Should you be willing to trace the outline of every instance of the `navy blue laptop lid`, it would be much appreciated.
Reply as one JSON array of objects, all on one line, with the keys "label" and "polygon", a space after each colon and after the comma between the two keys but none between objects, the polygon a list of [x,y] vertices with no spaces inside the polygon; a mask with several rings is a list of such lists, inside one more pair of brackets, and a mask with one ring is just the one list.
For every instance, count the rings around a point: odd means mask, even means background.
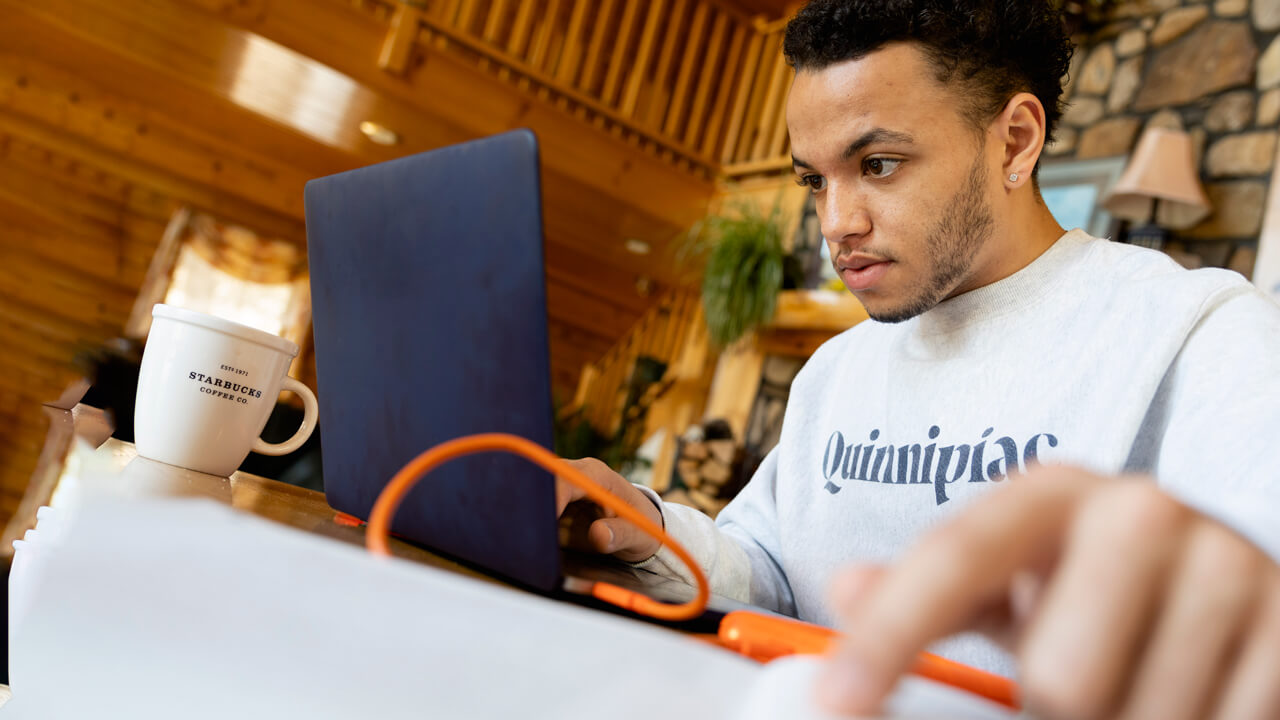
[{"label": "navy blue laptop lid", "polygon": [[[391,475],[419,453],[448,439],[481,432],[511,432],[550,448],[553,439],[537,145],[532,132],[519,130],[310,181],[305,188],[305,202],[325,491],[332,507],[364,519]],[[553,590],[560,577],[552,477],[529,463],[513,456],[491,454],[458,459],[427,476],[408,494],[395,517],[392,532],[539,589]]]}]

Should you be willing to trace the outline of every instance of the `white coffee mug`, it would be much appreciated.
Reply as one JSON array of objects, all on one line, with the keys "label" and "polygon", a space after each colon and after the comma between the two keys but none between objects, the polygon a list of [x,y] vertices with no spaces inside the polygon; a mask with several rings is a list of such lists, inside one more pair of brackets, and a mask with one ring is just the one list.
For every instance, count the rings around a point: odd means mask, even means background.
[{"label": "white coffee mug", "polygon": [[[298,449],[313,432],[318,414],[315,396],[305,385],[286,374],[299,346],[289,340],[214,316],[158,303],[153,309],[153,322],[144,349],[135,408],[135,443],[139,456],[204,473],[226,477],[236,470],[251,450],[265,455],[283,455]],[[304,403],[304,417],[300,428],[288,441],[276,444],[266,443],[259,436],[282,390],[296,393]]]}]

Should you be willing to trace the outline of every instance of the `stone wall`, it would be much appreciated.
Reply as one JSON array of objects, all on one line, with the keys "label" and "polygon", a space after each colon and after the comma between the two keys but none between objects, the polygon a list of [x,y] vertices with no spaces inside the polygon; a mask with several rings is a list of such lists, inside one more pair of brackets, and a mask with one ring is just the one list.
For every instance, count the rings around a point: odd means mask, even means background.
[{"label": "stone wall", "polygon": [[1080,38],[1066,83],[1068,105],[1055,143],[1045,150],[1050,157],[1083,159],[1129,154],[1146,126],[1163,126],[1187,130],[1193,138],[1194,153],[1213,212],[1202,224],[1177,233],[1169,253],[1188,266],[1227,266],[1250,277],[1277,146],[1277,125],[1280,110],[1280,0],[1128,0],[1117,7],[1111,23],[1087,38]]}]

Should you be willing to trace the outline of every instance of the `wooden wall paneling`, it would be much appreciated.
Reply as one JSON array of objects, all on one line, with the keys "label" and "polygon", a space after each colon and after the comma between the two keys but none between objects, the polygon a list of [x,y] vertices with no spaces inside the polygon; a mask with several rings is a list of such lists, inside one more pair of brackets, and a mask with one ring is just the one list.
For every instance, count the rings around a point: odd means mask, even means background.
[{"label": "wooden wall paneling", "polygon": [[[99,335],[108,337],[119,332],[128,313],[111,303],[117,302],[119,294],[113,288],[88,284],[73,288],[58,285],[40,284],[49,282],[47,275],[31,276],[22,273],[38,263],[19,263],[18,253],[9,251],[10,258],[0,265],[0,282],[6,286],[2,296],[6,304],[26,306],[44,317],[56,317],[73,314]],[[72,277],[66,267],[55,270],[56,277]]]},{"label": "wooden wall paneling", "polygon": [[117,201],[79,191],[55,171],[53,176],[38,172],[14,162],[0,179],[0,190],[13,198],[28,198],[32,208],[43,211],[46,219],[51,223],[61,224],[69,230],[80,230],[85,234],[96,235],[101,234],[116,235],[122,214],[121,204]]},{"label": "wooden wall paneling", "polygon": [[244,199],[221,193],[209,187],[133,161],[121,155],[99,149],[85,139],[69,137],[36,122],[7,113],[0,113],[0,131],[16,135],[80,162],[87,163],[132,182],[145,185],[166,195],[210,212],[218,217],[230,217],[264,235],[289,239],[299,239],[303,237],[301,218],[287,217]]},{"label": "wooden wall paneling", "polygon": [[13,342],[5,347],[13,362],[20,362],[19,353],[29,341],[31,350],[39,352],[50,350],[54,352],[55,365],[62,366],[71,360],[71,355],[57,355],[64,350],[98,338],[112,330],[86,320],[71,308],[66,308],[62,313],[52,313],[42,308],[31,306],[6,293],[0,296],[4,309],[3,317],[0,322],[4,332]]},{"label": "wooden wall paneling", "polygon": [[772,62],[765,65],[769,68],[768,82],[760,112],[759,131],[755,139],[750,159],[757,160],[772,157],[769,150],[773,141],[775,126],[785,133],[784,105],[783,101],[786,93],[788,68],[781,53],[782,37],[779,32]]},{"label": "wooden wall paneling", "polygon": [[688,0],[675,0],[664,31],[664,39],[653,78],[654,90],[650,97],[648,109],[645,114],[645,124],[655,128],[660,128],[665,117],[671,100],[671,89],[674,83],[672,76],[672,63],[677,45],[683,34],[683,30],[688,19],[687,14]]},{"label": "wooden wall paneling", "polygon": [[[330,73],[317,82],[310,82],[312,76],[327,72],[323,66],[303,58],[293,56],[225,24],[201,22],[199,14],[187,12],[172,2],[113,2],[109,0],[51,0],[37,4],[19,4],[3,0],[16,13],[41,20],[77,37],[77,41],[94,45],[108,44],[119,54],[191,82],[214,88],[231,101],[255,105],[254,109],[286,124],[303,117],[310,122],[300,125],[319,138],[352,147],[365,141],[356,126],[340,122],[349,105],[367,103],[369,94],[360,87],[342,83]],[[304,82],[309,95],[327,93],[329,102],[299,105],[298,95]],[[367,59],[376,59],[383,37]],[[256,83],[245,82],[252,77]]]},{"label": "wooden wall paneling", "polygon": [[[0,29],[0,45],[8,55],[70,74],[99,93],[111,97],[128,97],[136,107],[162,113],[179,127],[214,128],[221,137],[232,139],[239,148],[254,155],[272,157],[281,165],[314,175],[331,173],[352,167],[353,157],[347,152],[322,145],[290,129],[263,122],[263,117],[228,101],[219,101],[187,81],[112,52],[109,47],[84,42],[77,36],[27,16],[9,17]],[[113,120],[115,108],[104,108],[103,120]]]},{"label": "wooden wall paneling", "polygon": [[721,163],[728,164],[733,162],[737,155],[739,147],[743,144],[742,137],[747,105],[756,76],[764,39],[759,33],[752,33],[741,68],[727,127],[724,138],[724,144],[720,156]]},{"label": "wooden wall paneling", "polygon": [[529,55],[529,61],[532,66],[543,71],[547,70],[547,58],[552,45],[552,39],[556,30],[561,8],[561,0],[549,0],[540,22],[534,35]]},{"label": "wooden wall paneling", "polygon": [[554,346],[571,348],[573,353],[593,360],[600,357],[609,350],[611,343],[606,337],[557,321],[550,323],[549,330],[549,335]]},{"label": "wooden wall paneling", "polygon": [[[633,39],[632,34],[639,6],[639,0],[624,0],[624,7],[619,25],[614,34],[612,51],[605,76],[601,98],[606,105],[613,106],[619,88],[624,62],[627,58]],[[642,72],[642,69],[636,67],[634,62],[632,66],[632,72]]]},{"label": "wooden wall paneling", "polygon": [[736,161],[740,162],[758,159],[755,153],[762,119],[765,112],[765,101],[770,92],[769,83],[774,71],[773,54],[777,49],[777,39],[770,36],[763,36],[762,50],[751,85],[750,99],[745,112]]},{"label": "wooden wall paneling", "polygon": [[457,14],[456,25],[459,29],[470,30],[477,17],[481,16],[477,11],[481,0],[461,0],[461,4]]},{"label": "wooden wall paneling", "polygon": [[613,10],[614,0],[602,0],[594,18],[591,39],[582,63],[583,71],[577,87],[590,93],[594,88],[597,71],[601,64],[600,60],[601,54],[607,35]]},{"label": "wooden wall paneling", "polygon": [[506,6],[507,0],[492,0],[487,11],[481,36],[487,43],[498,44],[500,32],[503,28],[506,17]]},{"label": "wooden wall paneling", "polygon": [[678,77],[672,92],[672,99],[667,111],[663,128],[668,135],[675,135],[680,127],[693,73],[696,66],[695,59],[699,56],[705,25],[710,7],[707,3],[698,3],[695,8],[678,73]]},{"label": "wooden wall paneling", "polygon": [[547,286],[547,301],[549,314],[566,324],[589,331],[606,338],[619,334],[618,329],[628,329],[639,319],[639,314],[632,313],[623,308],[600,302],[571,288],[554,283]]},{"label": "wooden wall paneling", "polygon": [[190,126],[168,122],[164,117],[118,98],[105,96],[64,73],[30,64],[18,68],[6,58],[0,62],[0,84],[20,78],[27,78],[25,86],[4,94],[2,107],[6,110],[67,134],[183,177],[260,204],[286,215],[301,216],[299,188],[310,176],[260,157],[249,156],[231,142],[193,130]]},{"label": "wooden wall paneling", "polygon": [[517,57],[525,57],[525,51],[528,46],[533,26],[533,16],[541,3],[530,0],[522,0],[519,5],[506,45],[506,51],[510,54]]},{"label": "wooden wall paneling", "polygon": [[763,158],[787,158],[789,163],[788,140],[788,130],[786,122],[786,95],[789,91],[785,89],[790,87],[794,72],[789,66],[783,64],[781,67],[783,92],[777,100],[773,122],[773,129],[768,147],[763,154]]},{"label": "wooden wall paneling", "polygon": [[580,61],[583,52],[584,26],[588,10],[594,3],[593,0],[574,0],[574,4],[572,9],[564,43],[555,65],[554,76],[559,82],[569,85],[576,84],[577,75],[581,66]]},{"label": "wooden wall paneling", "polygon": [[[659,282],[670,282],[675,269],[672,262],[672,244],[692,222],[684,225],[671,224],[662,218],[651,216],[636,209],[623,209],[612,203],[597,190],[568,178],[557,178],[544,170],[543,192],[545,232],[548,242],[567,245],[604,264],[648,277]],[[652,250],[648,255],[635,255],[625,249],[626,238],[636,238],[651,244]]]},{"label": "wooden wall paneling", "polygon": [[15,223],[33,227],[44,227],[55,228],[58,232],[76,236],[97,237],[110,231],[88,218],[63,214],[55,208],[40,204],[30,202],[26,186],[16,172],[6,172],[0,175],[0,207],[4,207],[6,216],[14,218]]},{"label": "wooden wall paneling", "polygon": [[7,168],[37,175],[60,183],[66,191],[121,204],[125,202],[128,192],[128,184],[91,166],[79,163],[70,158],[52,152],[48,149],[26,141],[22,138],[6,134],[3,150],[0,150],[0,157],[5,157]]},{"label": "wooden wall paneling", "polygon": [[703,123],[707,116],[705,110],[711,88],[716,84],[713,80],[723,61],[721,51],[728,23],[729,17],[726,13],[719,13],[715,20],[708,45],[702,59],[700,73],[684,136],[684,144],[696,148]]},{"label": "wooden wall paneling", "polygon": [[121,247],[107,239],[96,237],[76,235],[51,227],[36,229],[13,222],[6,209],[0,208],[0,226],[4,227],[6,253],[12,248],[20,248],[39,257],[42,262],[64,264],[78,272],[104,279],[115,279],[121,277]]},{"label": "wooden wall paneling", "polygon": [[447,25],[455,25],[458,21],[459,10],[462,4],[462,0],[443,0],[433,4],[436,13],[436,17],[443,23]]},{"label": "wooden wall paneling", "polygon": [[545,247],[547,282],[556,282],[626,309],[637,314],[643,312],[651,303],[650,298],[642,297],[636,290],[637,281],[642,274],[627,269],[602,264],[571,247],[549,242]]},{"label": "wooden wall paneling", "polygon": [[[69,264],[49,262],[47,257],[30,251],[26,248],[10,246],[6,250],[6,261],[0,264],[0,279],[13,280],[15,285],[5,287],[18,288],[24,285],[37,287],[42,302],[58,303],[58,307],[89,310],[91,306],[112,308],[123,302],[131,305],[136,291],[119,283],[115,278],[107,278],[77,269]],[[119,317],[119,313],[106,313],[100,317],[105,327],[114,327]],[[63,304],[63,300],[72,301]]]},{"label": "wooden wall paneling", "polygon": [[719,157],[717,151],[723,140],[720,131],[725,118],[730,96],[741,68],[743,51],[746,45],[746,38],[749,32],[749,26],[744,23],[740,23],[735,26],[718,84],[717,92],[712,111],[703,138],[701,149],[704,155]]},{"label": "wooden wall paneling", "polygon": [[646,78],[653,51],[658,28],[665,8],[665,0],[651,0],[634,60],[619,106],[622,113],[628,116],[636,116],[636,108],[641,88]]}]

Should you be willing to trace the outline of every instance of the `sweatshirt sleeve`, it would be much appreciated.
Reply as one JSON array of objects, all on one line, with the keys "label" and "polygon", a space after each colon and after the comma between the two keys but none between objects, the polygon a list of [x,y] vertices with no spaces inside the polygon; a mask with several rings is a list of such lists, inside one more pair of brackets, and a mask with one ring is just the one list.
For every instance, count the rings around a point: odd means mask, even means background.
[{"label": "sweatshirt sleeve", "polygon": [[1276,450],[1280,445],[1280,307],[1244,283],[1211,301],[1166,375],[1145,423],[1149,454],[1154,456],[1156,479],[1165,490],[1187,504],[1231,527],[1280,562],[1280,463],[1276,463]]},{"label": "sweatshirt sleeve", "polygon": [[[775,498],[778,459],[776,447],[767,456],[753,477],[740,494],[724,508],[716,521],[695,509],[678,504],[661,502],[651,489],[641,488],[661,509],[666,530],[689,551],[707,574],[713,593],[789,615],[795,615],[794,599],[779,561]],[[653,557],[635,565],[693,585],[693,578],[676,555],[664,545]]]}]

